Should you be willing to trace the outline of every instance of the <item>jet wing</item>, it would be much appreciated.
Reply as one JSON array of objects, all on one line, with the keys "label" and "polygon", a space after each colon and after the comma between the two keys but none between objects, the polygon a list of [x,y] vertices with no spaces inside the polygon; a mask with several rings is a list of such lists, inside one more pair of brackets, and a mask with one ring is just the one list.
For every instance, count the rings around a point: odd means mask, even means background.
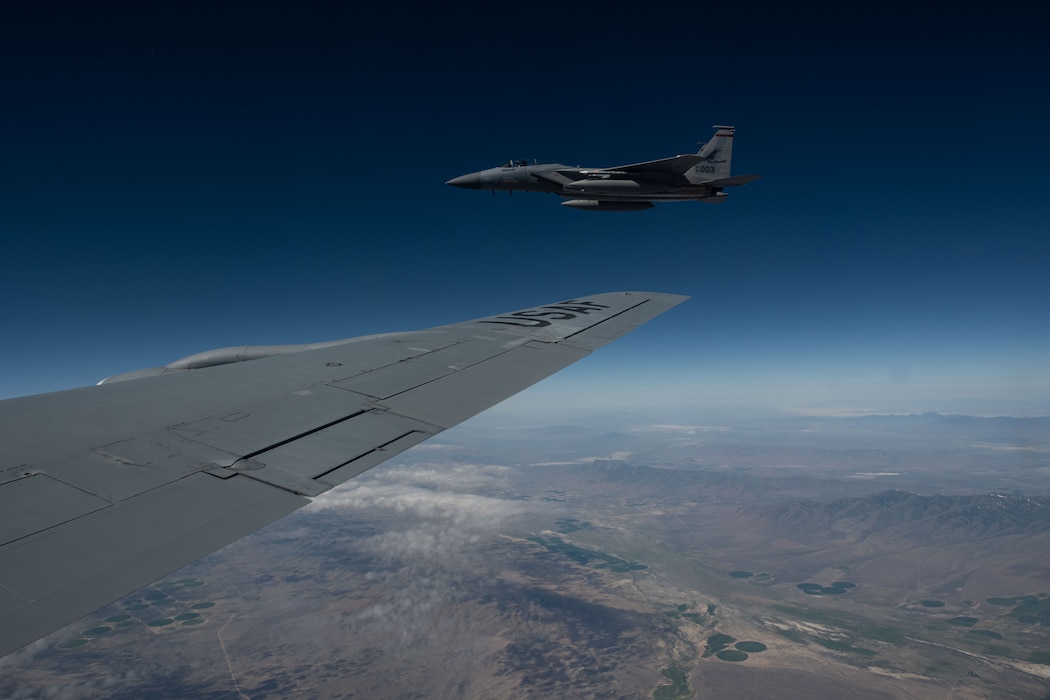
[{"label": "jet wing", "polygon": [[610,171],[622,172],[632,175],[652,176],[657,175],[682,175],[691,168],[706,161],[709,157],[696,154],[689,154],[685,155],[679,155],[668,158],[609,168]]},{"label": "jet wing", "polygon": [[421,331],[368,337],[297,352],[35,396],[0,401],[0,655],[4,655],[167,574],[309,503],[309,499],[528,387],[685,300],[675,295],[627,292],[602,294]]},{"label": "jet wing", "polygon": [[698,164],[706,161],[709,157],[696,154],[676,155],[668,158],[609,168],[567,168],[557,169],[557,173],[571,180],[583,179],[589,176],[611,175],[617,177],[636,177],[651,180],[665,180],[677,182],[683,179],[684,174],[691,168]]}]

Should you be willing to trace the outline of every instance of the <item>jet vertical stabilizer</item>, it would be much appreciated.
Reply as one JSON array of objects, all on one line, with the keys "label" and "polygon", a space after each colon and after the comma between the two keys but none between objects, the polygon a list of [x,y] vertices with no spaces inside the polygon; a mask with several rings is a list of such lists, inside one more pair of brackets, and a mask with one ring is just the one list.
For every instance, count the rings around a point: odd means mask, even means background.
[{"label": "jet vertical stabilizer", "polygon": [[730,126],[714,125],[717,131],[714,137],[699,150],[697,155],[704,157],[705,161],[689,170],[686,176],[691,183],[698,184],[730,177],[733,137],[736,127]]}]

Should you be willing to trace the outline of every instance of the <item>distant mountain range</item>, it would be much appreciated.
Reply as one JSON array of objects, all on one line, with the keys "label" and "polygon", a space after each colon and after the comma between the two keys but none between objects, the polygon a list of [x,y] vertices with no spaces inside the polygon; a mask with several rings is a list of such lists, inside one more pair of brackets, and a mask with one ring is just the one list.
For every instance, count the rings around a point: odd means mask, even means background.
[{"label": "distant mountain range", "polygon": [[859,537],[903,525],[924,525],[923,531],[934,539],[942,541],[954,541],[995,536],[1050,532],[1050,496],[1021,497],[996,494],[956,496],[939,495],[925,496],[898,490],[889,490],[866,497],[843,498],[829,503],[821,503],[806,500],[769,507],[768,513],[773,519],[807,530],[826,529],[848,531]]},{"label": "distant mountain range", "polygon": [[[944,414],[930,412],[919,414],[893,415],[872,415],[829,420],[850,421],[865,427],[883,427],[900,432],[909,432],[918,429],[932,429],[939,433],[960,432],[969,437],[979,436],[983,433],[996,435],[1007,434],[1019,437],[1030,437],[1045,442],[1050,434],[1050,417],[1016,417],[1004,416],[984,417],[955,414]],[[821,418],[816,420],[824,422],[830,419]]]}]

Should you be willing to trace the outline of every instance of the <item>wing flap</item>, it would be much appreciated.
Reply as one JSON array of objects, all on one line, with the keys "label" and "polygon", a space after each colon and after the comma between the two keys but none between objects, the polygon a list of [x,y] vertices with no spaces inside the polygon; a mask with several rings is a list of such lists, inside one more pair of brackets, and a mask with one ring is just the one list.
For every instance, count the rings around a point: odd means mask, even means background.
[{"label": "wing flap", "polygon": [[338,485],[391,458],[431,437],[432,433],[413,431],[381,445],[346,464],[318,477],[318,481],[334,486]]}]

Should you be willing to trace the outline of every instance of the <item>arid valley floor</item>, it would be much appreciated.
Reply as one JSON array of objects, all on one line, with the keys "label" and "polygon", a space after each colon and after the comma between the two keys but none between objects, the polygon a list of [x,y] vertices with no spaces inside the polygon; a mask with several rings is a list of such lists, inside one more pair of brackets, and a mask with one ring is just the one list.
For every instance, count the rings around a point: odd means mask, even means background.
[{"label": "arid valley floor", "polygon": [[732,424],[641,423],[627,414],[541,428],[490,418],[469,423],[317,499],[313,505],[1,661],[0,698],[282,698],[759,698],[1046,698],[1050,691],[1050,420],[927,415],[840,418],[789,417]]}]

